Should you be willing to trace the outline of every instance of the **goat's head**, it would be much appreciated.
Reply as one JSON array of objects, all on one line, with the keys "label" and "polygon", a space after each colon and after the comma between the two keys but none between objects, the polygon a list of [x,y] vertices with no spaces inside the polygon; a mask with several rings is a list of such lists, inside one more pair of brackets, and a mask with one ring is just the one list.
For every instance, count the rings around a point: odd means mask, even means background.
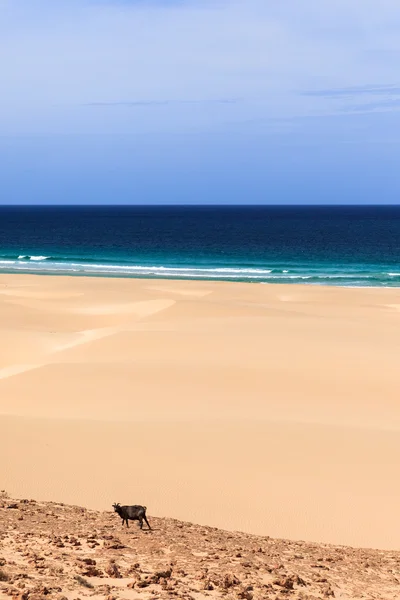
[{"label": "goat's head", "polygon": [[119,512],[120,508],[121,508],[120,503],[115,503],[111,506],[113,506],[115,512]]}]

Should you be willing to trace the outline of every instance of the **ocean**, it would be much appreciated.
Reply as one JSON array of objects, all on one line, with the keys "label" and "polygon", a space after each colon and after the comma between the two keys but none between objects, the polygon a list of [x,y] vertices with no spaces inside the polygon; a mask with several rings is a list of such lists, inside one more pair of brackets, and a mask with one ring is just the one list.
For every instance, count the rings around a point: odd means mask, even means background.
[{"label": "ocean", "polygon": [[400,287],[400,206],[355,206],[351,207],[311,206],[87,206],[35,206],[2,206],[0,210],[0,272],[99,276],[242,281],[257,283],[295,283],[361,287]]}]

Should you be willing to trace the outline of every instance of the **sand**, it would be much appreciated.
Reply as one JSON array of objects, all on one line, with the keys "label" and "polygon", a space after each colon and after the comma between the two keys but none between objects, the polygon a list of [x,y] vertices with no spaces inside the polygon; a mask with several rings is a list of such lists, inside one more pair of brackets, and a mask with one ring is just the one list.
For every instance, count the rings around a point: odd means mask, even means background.
[{"label": "sand", "polygon": [[1,275],[0,288],[0,486],[15,496],[72,503],[105,510],[114,502],[147,504],[150,514],[275,537],[390,549],[400,547],[400,480],[397,473],[400,454],[400,290],[268,285],[216,282]]}]

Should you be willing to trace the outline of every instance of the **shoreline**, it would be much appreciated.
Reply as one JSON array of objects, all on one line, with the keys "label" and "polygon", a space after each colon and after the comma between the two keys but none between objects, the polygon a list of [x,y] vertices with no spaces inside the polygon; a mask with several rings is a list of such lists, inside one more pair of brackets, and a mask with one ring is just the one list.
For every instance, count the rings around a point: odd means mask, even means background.
[{"label": "shoreline", "polygon": [[0,275],[13,275],[17,276],[21,275],[47,277],[63,277],[96,279],[97,278],[102,279],[143,281],[182,282],[216,282],[234,284],[264,285],[281,286],[307,286],[327,288],[333,288],[361,290],[373,289],[384,290],[396,290],[400,291],[400,283],[395,285],[386,286],[382,285],[343,285],[332,283],[332,284],[313,282],[307,283],[292,282],[294,283],[287,282],[283,283],[279,281],[253,281],[241,279],[229,279],[207,278],[182,276],[181,278],[177,277],[142,275],[141,276],[129,275],[124,276],[120,274],[82,273],[76,273],[73,275],[68,275],[63,273],[49,272],[33,272],[24,271],[18,272],[1,270]]},{"label": "shoreline", "polygon": [[400,289],[400,269],[391,264],[371,264],[367,263],[359,264],[290,261],[285,263],[273,261],[247,263],[227,259],[223,265],[220,261],[197,262],[193,257],[192,262],[168,260],[161,262],[156,258],[146,262],[134,261],[130,259],[103,257],[62,257],[38,255],[34,256],[16,256],[0,255],[0,275],[37,275],[108,278],[115,279],[178,281],[217,281],[282,285],[306,285],[363,289],[369,288],[392,289]]},{"label": "shoreline", "polygon": [[254,286],[236,282],[60,276],[48,277],[0,274],[0,372],[7,375],[0,379],[0,452],[6,459],[0,485],[15,496],[36,497],[103,509],[120,497],[122,502],[147,504],[154,513],[231,530],[239,529],[256,534],[365,547],[394,548],[399,546],[400,532],[395,526],[400,494],[400,484],[393,478],[400,449],[400,381],[397,358],[400,329],[400,292],[395,289],[353,289],[330,286],[290,285]]},{"label": "shoreline", "polygon": [[389,290],[400,295],[400,284],[396,286],[366,285],[347,285],[319,283],[308,283],[304,281],[285,282],[277,281],[256,281],[233,279],[227,279],[192,277],[174,277],[154,275],[145,276],[139,275],[124,275],[117,273],[106,273],[108,274],[97,273],[77,272],[73,274],[69,273],[45,272],[11,271],[0,270],[0,286],[4,285],[1,280],[6,277],[22,277],[27,278],[46,277],[70,280],[72,281],[76,279],[98,280],[125,281],[149,283],[153,282],[178,284],[182,283],[219,284],[235,285],[266,286],[288,288],[293,291],[293,288],[308,289],[308,288],[332,290],[369,290],[384,291]]}]

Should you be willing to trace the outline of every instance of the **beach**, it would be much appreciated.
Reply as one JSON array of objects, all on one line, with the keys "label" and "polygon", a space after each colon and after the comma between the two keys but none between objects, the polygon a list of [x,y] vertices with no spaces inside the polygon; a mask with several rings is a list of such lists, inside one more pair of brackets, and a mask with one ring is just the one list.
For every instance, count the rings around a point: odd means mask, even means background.
[{"label": "beach", "polygon": [[207,525],[282,538],[391,549],[400,547],[398,458],[400,454],[400,291],[395,289],[253,284],[212,281],[186,281],[1,274],[0,279],[0,453],[3,458],[0,473],[0,486],[16,497],[56,501],[109,510],[113,502],[146,504],[150,515],[165,516]]}]

